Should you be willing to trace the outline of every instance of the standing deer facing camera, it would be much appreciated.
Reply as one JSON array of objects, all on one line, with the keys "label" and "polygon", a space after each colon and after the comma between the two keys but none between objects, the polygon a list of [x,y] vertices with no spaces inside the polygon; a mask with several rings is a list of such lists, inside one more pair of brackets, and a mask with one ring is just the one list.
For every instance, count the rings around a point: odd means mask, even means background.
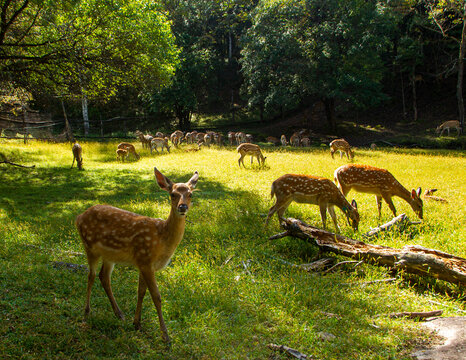
[{"label": "standing deer facing camera", "polygon": [[244,168],[245,167],[244,162],[244,158],[247,154],[251,156],[251,166],[253,162],[253,159],[255,156],[259,164],[259,166],[264,166],[265,164],[266,157],[264,157],[259,146],[255,144],[247,143],[243,143],[237,147],[238,154],[239,152],[240,154],[240,158],[238,159],[238,163],[241,168],[242,163]]},{"label": "standing deer facing camera", "polygon": [[392,196],[397,196],[403,199],[409,204],[420,219],[423,219],[423,203],[420,197],[421,191],[420,187],[416,190],[409,191],[399,183],[389,171],[367,165],[350,164],[339,167],[334,173],[334,179],[338,186],[345,196],[353,189],[359,192],[375,194],[377,201],[379,217],[381,217],[382,197],[388,205],[394,216],[396,216],[396,210],[392,201]]},{"label": "standing deer facing camera", "polygon": [[82,153],[83,151],[81,145],[75,142],[72,148],[73,157],[73,161],[71,167],[72,168],[74,164],[74,163],[76,159],[77,166],[79,170],[83,170],[83,166],[82,168],[83,162]]},{"label": "standing deer facing camera", "polygon": [[90,299],[92,286],[94,282],[99,259],[103,258],[103,264],[99,276],[102,285],[110,301],[113,311],[118,318],[123,319],[124,315],[118,306],[112,292],[110,279],[115,263],[128,263],[137,267],[139,271],[138,297],[134,321],[135,328],[140,329],[141,314],[143,299],[148,288],[157,312],[162,333],[163,340],[169,344],[170,340],[161,310],[161,296],[158,289],[154,273],[162,269],[166,266],[184,235],[186,216],[191,203],[191,195],[197,183],[199,175],[196,171],[189,181],[185,183],[173,183],[154,167],[155,177],[160,187],[169,193],[171,200],[171,210],[167,220],[157,219],[137,214],[107,205],[95,205],[76,217],[76,224],[85,249],[89,266],[89,270],[85,311],[86,317],[90,312]]},{"label": "standing deer facing camera", "polygon": [[276,211],[280,222],[285,211],[292,202],[313,204],[319,206],[323,225],[323,229],[326,229],[326,216],[327,209],[330,214],[334,223],[337,232],[340,231],[337,222],[334,206],[339,207],[347,217],[348,223],[352,226],[355,231],[358,229],[359,217],[355,200],[350,204],[345,197],[333,182],[328,179],[314,176],[304,175],[286,174],[274,181],[271,188],[271,197],[276,196],[276,203],[270,208],[265,225]]}]

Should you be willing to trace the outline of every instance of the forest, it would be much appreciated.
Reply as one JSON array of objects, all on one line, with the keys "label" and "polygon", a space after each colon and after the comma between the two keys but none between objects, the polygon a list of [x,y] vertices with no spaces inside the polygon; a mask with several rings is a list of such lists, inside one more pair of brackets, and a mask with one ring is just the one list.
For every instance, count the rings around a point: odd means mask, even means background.
[{"label": "forest", "polygon": [[418,108],[439,99],[446,109],[447,115],[463,121],[464,115],[462,95],[465,1],[407,0],[365,1],[361,0],[164,0],[129,0],[125,1],[67,0],[58,3],[50,0],[3,0],[1,5],[0,28],[0,78],[3,103],[13,98],[26,102],[34,109],[47,114],[58,124],[63,124],[64,108],[73,124],[73,131],[87,135],[98,130],[98,123],[111,118],[120,130],[119,119],[125,119],[125,130],[181,129],[185,131],[202,124],[212,125],[214,119],[222,119],[224,123],[253,122],[265,124],[301,113],[308,121],[316,107],[324,114],[320,120],[328,133],[335,133],[340,114],[369,114],[378,107],[389,108],[394,121],[415,122],[426,121],[426,116]]}]

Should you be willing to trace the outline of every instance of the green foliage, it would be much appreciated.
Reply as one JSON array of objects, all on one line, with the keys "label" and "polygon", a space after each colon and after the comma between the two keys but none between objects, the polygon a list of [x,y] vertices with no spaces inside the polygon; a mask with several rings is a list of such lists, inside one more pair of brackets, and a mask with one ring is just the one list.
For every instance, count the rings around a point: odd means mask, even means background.
[{"label": "green foliage", "polygon": [[[12,160],[27,165],[36,164],[35,170],[0,165],[0,281],[3,290],[0,300],[0,357],[7,358],[221,359],[267,358],[273,356],[266,345],[271,342],[286,345],[323,359],[409,359],[411,348],[432,338],[415,321],[372,316],[392,312],[443,309],[446,316],[460,315],[465,310],[463,289],[437,281],[399,275],[396,283],[362,286],[345,284],[391,277],[387,270],[367,265],[340,267],[339,271],[323,276],[305,273],[283,264],[278,259],[298,264],[311,262],[318,252],[313,245],[294,238],[269,241],[269,236],[280,231],[276,217],[266,229],[263,216],[274,202],[270,198],[270,183],[285,173],[304,173],[331,177],[335,168],[345,163],[345,159],[331,159],[328,148],[299,150],[264,148],[268,166],[263,171],[256,167],[240,169],[237,164],[238,154],[231,148],[206,148],[198,152],[186,152],[182,149],[156,156],[136,145],[142,159],[121,164],[115,160],[114,152],[117,142],[106,143],[82,142],[85,170],[70,169],[72,158],[69,144],[23,143],[1,140],[2,152]],[[93,289],[91,314],[87,322],[83,320],[87,272],[56,266],[55,262],[87,264],[74,224],[76,215],[95,203],[106,203],[148,216],[166,218],[169,208],[168,195],[157,187],[153,175],[153,164],[173,181],[185,181],[198,169],[200,176],[184,238],[167,268],[156,275],[162,297],[164,315],[173,343],[170,351],[165,350],[161,340],[156,312],[149,297],[145,298],[141,332],[134,331],[131,320],[136,306],[137,272],[123,265],[116,265],[112,280],[115,295],[128,320],[120,321],[115,318],[103,289],[97,281]],[[438,195],[449,200],[449,204],[425,202],[423,223],[403,231],[390,233],[373,242],[398,248],[413,243],[465,257],[465,185],[461,180],[466,163],[464,152],[390,149],[371,151],[356,148],[356,161],[387,168],[407,187],[439,188]],[[358,200],[361,217],[360,233],[354,233],[344,221],[341,212],[337,214],[343,234],[364,240],[361,234],[378,224],[375,198],[369,194],[349,193]],[[320,215],[317,206],[292,204],[285,214],[320,226]],[[395,206],[414,220],[412,209],[403,200],[395,199]],[[320,332],[333,333],[336,339],[321,341]],[[392,218],[384,204],[381,223]]]}]

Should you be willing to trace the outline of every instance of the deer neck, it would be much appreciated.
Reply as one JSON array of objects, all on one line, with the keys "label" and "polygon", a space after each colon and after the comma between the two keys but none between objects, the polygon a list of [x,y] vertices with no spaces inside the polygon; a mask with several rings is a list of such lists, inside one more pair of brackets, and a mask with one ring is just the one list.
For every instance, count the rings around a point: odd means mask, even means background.
[{"label": "deer neck", "polygon": [[349,212],[352,207],[343,194],[339,191],[338,192],[336,195],[334,204],[337,206],[346,214]]},{"label": "deer neck", "polygon": [[393,191],[393,195],[395,195],[403,199],[410,204],[412,204],[413,200],[410,192],[404,187],[399,183],[398,182],[396,186],[395,184]]},{"label": "deer neck", "polygon": [[183,238],[185,227],[186,216],[180,216],[177,211],[172,208],[168,218],[165,222],[164,231],[165,246],[173,250],[174,251]]}]

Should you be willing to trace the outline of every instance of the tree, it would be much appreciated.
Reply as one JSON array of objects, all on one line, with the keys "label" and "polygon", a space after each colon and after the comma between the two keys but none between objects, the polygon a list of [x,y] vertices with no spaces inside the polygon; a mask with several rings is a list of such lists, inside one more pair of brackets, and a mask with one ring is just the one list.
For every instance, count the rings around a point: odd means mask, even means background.
[{"label": "tree", "polygon": [[[259,104],[264,100],[273,99],[274,105],[280,106],[280,101],[287,104],[296,104],[298,100],[314,97],[320,97],[325,103],[330,127],[335,130],[336,124],[334,115],[336,100],[359,107],[374,105],[384,98],[380,84],[385,69],[380,56],[386,42],[390,26],[384,15],[382,3],[376,2],[369,2],[362,0],[276,0],[261,2],[253,16],[253,25],[249,31],[243,53],[243,73],[246,79],[246,92],[253,103]],[[267,93],[263,96],[258,93],[265,88]],[[267,70],[257,72],[262,67]]]},{"label": "tree", "polygon": [[[135,0],[104,2],[96,0],[81,0],[56,3],[52,1],[4,1],[0,29],[0,58],[3,75],[34,91],[40,89],[55,93],[83,97],[83,114],[87,108],[87,99],[110,99],[120,88],[128,86],[137,87],[142,92],[156,86],[162,86],[168,82],[175,69],[178,52],[175,46],[169,23],[159,5],[147,0]],[[85,125],[85,133],[89,127]]]},{"label": "tree", "polygon": [[[463,96],[464,59],[466,52],[466,1],[462,0],[440,0],[438,1],[426,0],[426,3],[430,11],[430,16],[437,29],[439,30],[444,37],[455,41],[459,46],[457,65],[457,85],[456,92],[458,107],[458,113],[461,126],[464,130],[464,120],[465,114]],[[462,29],[458,35],[457,32],[458,28]]]}]

